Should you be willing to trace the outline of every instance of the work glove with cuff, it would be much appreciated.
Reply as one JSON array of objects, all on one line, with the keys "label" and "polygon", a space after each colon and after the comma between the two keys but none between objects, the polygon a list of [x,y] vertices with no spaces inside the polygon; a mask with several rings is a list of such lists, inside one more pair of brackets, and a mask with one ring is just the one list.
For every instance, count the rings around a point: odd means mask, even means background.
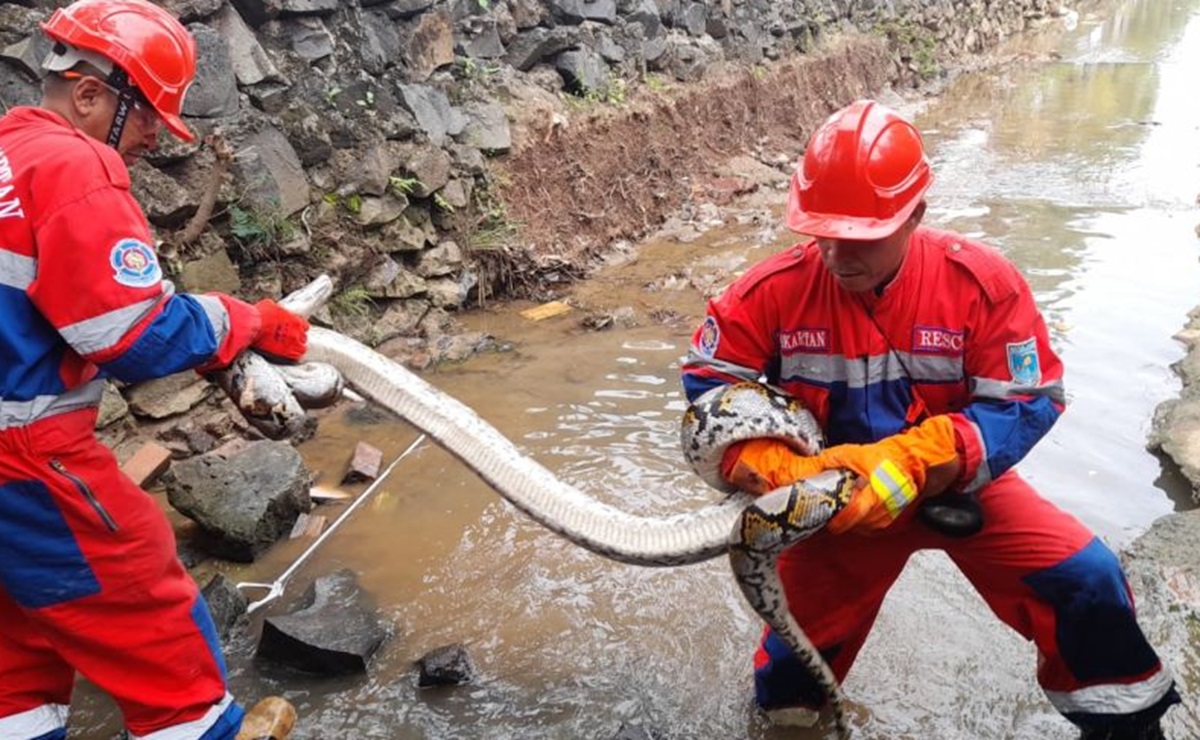
[{"label": "work glove with cuff", "polygon": [[228,367],[246,348],[253,348],[273,362],[298,362],[307,351],[307,337],[309,322],[303,317],[289,312],[273,300],[263,299],[253,305],[224,294],[210,294],[220,300],[228,316],[229,330],[222,345],[209,361],[196,368],[197,373],[203,374]]},{"label": "work glove with cuff", "polygon": [[307,351],[307,335],[310,324],[305,318],[289,311],[271,299],[263,299],[254,304],[261,319],[261,328],[251,346],[269,359],[297,363]]},{"label": "work glove with cuff", "polygon": [[729,449],[725,456],[722,472],[730,483],[747,492],[761,494],[827,470],[848,469],[861,478],[849,502],[828,524],[829,531],[837,535],[851,530],[861,533],[876,533],[891,525],[918,496],[940,494],[957,479],[961,469],[952,423],[948,416],[934,416],[914,427],[875,443],[838,445],[812,456],[800,455],[785,442],[775,439],[754,439]]}]

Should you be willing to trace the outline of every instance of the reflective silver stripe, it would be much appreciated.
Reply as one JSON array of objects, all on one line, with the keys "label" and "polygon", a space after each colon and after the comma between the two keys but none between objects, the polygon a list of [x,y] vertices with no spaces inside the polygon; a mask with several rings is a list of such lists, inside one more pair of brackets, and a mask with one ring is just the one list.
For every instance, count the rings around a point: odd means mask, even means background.
[{"label": "reflective silver stripe", "polygon": [[[780,365],[781,378],[791,380],[803,380],[823,384],[829,384],[837,382],[847,382],[847,374],[849,370],[844,356],[812,353],[794,353],[782,357]],[[861,370],[862,365],[860,361],[857,366]]]},{"label": "reflective silver stripe", "polygon": [[813,353],[795,353],[783,357],[781,361],[781,377],[790,380],[800,380],[822,384],[845,383],[851,388],[863,388],[871,384],[911,378],[914,382],[955,382],[963,379],[962,357],[947,357],[895,352],[869,356],[865,362],[861,359],[848,360],[845,356]]},{"label": "reflective silver stripe", "polygon": [[1045,396],[1059,404],[1065,404],[1065,391],[1061,379],[1038,386],[1029,386],[1007,381],[999,381],[991,378],[973,377],[970,382],[972,396],[1002,400],[1009,400],[1025,396]]},{"label": "reflective silver stripe", "polygon": [[962,357],[903,353],[899,353],[915,379],[919,382],[928,382],[949,383],[962,381],[965,377]]},{"label": "reflective silver stripe", "polygon": [[703,356],[693,348],[689,352],[686,361],[687,365],[693,367],[705,367],[713,369],[723,374],[738,378],[745,381],[756,382],[761,378],[761,371],[730,363],[724,362]]},{"label": "reflective silver stripe", "polygon": [[223,303],[217,297],[210,295],[193,295],[189,296],[197,301],[202,307],[212,326],[216,340],[217,348],[221,347],[230,330],[230,321],[228,313]]},{"label": "reflective silver stripe", "polygon": [[60,328],[60,334],[77,353],[86,356],[108,349],[114,346],[161,301],[161,297],[156,297],[82,321]]},{"label": "reflective silver stripe", "polygon": [[34,709],[0,718],[0,738],[23,738],[38,737],[56,730],[65,728],[69,712],[69,705],[46,704]]},{"label": "reflective silver stripe", "polygon": [[978,426],[973,422],[969,422],[972,432],[974,435],[981,451],[980,462],[974,477],[963,489],[967,492],[974,492],[981,489],[992,481],[992,476],[987,462],[988,456],[988,452],[986,443]]},{"label": "reflective silver stripe", "polygon": [[233,697],[227,692],[220,702],[212,707],[199,719],[175,725],[143,736],[130,734],[131,740],[198,740],[213,726],[220,717],[233,704]]},{"label": "reflective silver stripe", "polygon": [[1169,670],[1165,667],[1145,680],[1130,684],[1106,684],[1087,687],[1068,692],[1046,691],[1048,699],[1060,713],[1121,714],[1131,714],[1151,707],[1162,698],[1171,686],[1172,678]]},{"label": "reflective silver stripe", "polygon": [[34,258],[20,255],[0,249],[0,284],[22,290],[27,289],[36,276],[37,262]]},{"label": "reflective silver stripe", "polygon": [[87,384],[57,396],[46,395],[37,397],[29,401],[0,400],[0,430],[15,427],[25,426],[35,421],[52,416],[84,408],[99,406],[103,392],[104,380],[93,380]]}]

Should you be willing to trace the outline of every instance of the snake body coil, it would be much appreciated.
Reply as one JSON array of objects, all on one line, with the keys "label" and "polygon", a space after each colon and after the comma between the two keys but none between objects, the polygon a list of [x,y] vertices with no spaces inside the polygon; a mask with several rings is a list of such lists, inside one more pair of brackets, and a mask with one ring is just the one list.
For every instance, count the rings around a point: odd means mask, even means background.
[{"label": "snake body coil", "polygon": [[[539,523],[589,551],[617,561],[644,566],[679,566],[728,554],[737,580],[749,603],[806,664],[829,697],[840,734],[846,734],[837,679],[791,616],[775,566],[782,549],[815,533],[846,503],[853,476],[834,470],[755,499],[736,491],[724,500],[695,511],[662,518],[638,517],[601,503],[565,483],[516,448],[512,442],[465,405],[424,381],[397,363],[336,332],[315,327],[310,331],[308,359],[338,367],[349,385],[430,435],[521,511]],[[721,480],[713,475],[724,447],[739,439],[768,436],[792,440],[797,446],[820,447],[819,430],[809,414],[789,400],[753,383],[716,388],[699,398],[685,416],[682,437],[688,459],[711,485]]]},{"label": "snake body coil", "polygon": [[[756,498],[732,490],[719,474],[723,450],[737,441],[762,437],[785,439],[802,452],[818,452],[823,442],[816,420],[794,400],[758,384],[745,383],[716,387],[695,400],[683,418],[681,443],[688,463],[708,484],[732,495],[701,509],[666,517],[639,517],[604,504],[562,481],[516,448],[514,444],[469,408],[391,360],[360,343],[334,331],[313,326],[309,333],[306,360],[335,366],[350,387],[422,430],[476,473],[511,504],[542,525],[579,546],[610,559],[635,565],[665,567],[691,564],[727,554],[739,586],[752,607],[794,651],[828,696],[840,736],[848,736],[838,683],[831,670],[791,616],[775,564],[783,549],[818,532],[847,502],[854,477],[845,471],[830,471]],[[308,314],[331,290],[327,282],[292,295],[293,309]],[[261,373],[259,364],[238,365],[238,372]]]}]

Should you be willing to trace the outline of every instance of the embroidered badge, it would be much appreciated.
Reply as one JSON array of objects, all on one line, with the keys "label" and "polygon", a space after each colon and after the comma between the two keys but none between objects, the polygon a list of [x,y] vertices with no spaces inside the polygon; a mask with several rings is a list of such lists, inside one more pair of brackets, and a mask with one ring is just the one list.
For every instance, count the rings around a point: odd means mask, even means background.
[{"label": "embroidered badge", "polygon": [[700,354],[707,358],[711,358],[715,355],[720,339],[720,332],[716,320],[711,316],[706,318],[699,332],[697,343]]},{"label": "embroidered badge", "polygon": [[114,278],[119,284],[137,288],[153,285],[161,279],[162,275],[157,259],[152,249],[144,243],[135,239],[123,239],[114,246],[110,255],[110,263],[115,272]]},{"label": "embroidered badge", "polygon": [[1009,370],[1012,378],[1015,383],[1026,386],[1035,386],[1039,384],[1041,379],[1040,365],[1035,337],[1018,343],[1010,343],[1006,345]]}]

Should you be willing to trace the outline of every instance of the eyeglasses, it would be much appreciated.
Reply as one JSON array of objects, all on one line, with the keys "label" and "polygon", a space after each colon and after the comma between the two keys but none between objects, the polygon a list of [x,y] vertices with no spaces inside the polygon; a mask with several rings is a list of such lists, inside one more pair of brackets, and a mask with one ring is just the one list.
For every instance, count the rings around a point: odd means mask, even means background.
[{"label": "eyeglasses", "polygon": [[[131,95],[130,112],[130,117],[138,119],[139,125],[145,128],[158,124],[161,120],[156,110],[140,90],[131,87],[127,89]],[[75,81],[90,77],[101,84],[120,99],[121,91],[100,77],[71,70],[67,70],[56,73],[62,78]]]}]

